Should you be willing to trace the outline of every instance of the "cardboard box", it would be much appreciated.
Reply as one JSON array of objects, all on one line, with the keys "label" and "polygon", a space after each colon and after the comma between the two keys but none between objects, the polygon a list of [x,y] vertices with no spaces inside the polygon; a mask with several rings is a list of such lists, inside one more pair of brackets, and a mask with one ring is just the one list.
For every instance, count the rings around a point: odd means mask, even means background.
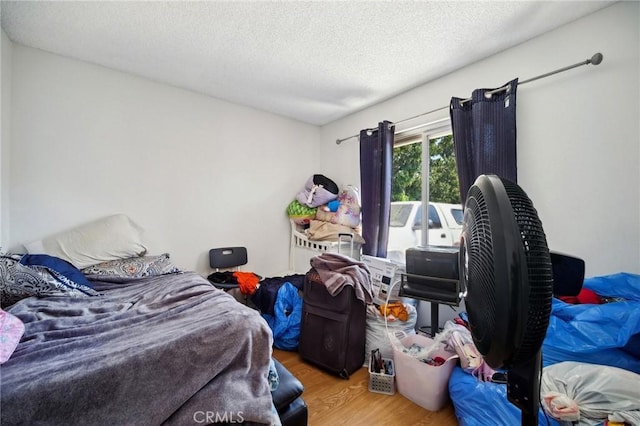
[{"label": "cardboard box", "polygon": [[388,301],[395,301],[400,300],[399,294],[401,283],[401,274],[406,272],[404,265],[388,259],[380,258],[366,255],[362,255],[361,261],[367,265],[371,273],[373,300],[375,304],[381,305],[386,303],[388,292],[391,287],[391,294]]}]

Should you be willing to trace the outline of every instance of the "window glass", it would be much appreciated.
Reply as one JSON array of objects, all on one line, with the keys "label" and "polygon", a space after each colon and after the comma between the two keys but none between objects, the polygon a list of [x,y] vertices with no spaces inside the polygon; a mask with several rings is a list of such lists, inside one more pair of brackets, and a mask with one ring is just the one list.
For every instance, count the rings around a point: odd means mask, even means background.
[{"label": "window glass", "polygon": [[451,210],[451,214],[458,225],[462,225],[463,223],[464,212],[463,212],[462,208],[457,209],[453,208]]},{"label": "window glass", "polygon": [[419,228],[422,226],[422,205],[419,205],[416,210],[416,215],[414,223],[414,227]]},{"label": "window glass", "polygon": [[390,227],[402,227],[406,225],[412,209],[412,206],[407,204],[391,204],[390,209]]},{"label": "window glass", "polygon": [[[462,226],[463,216],[460,200],[455,162],[455,152],[452,135],[448,129],[439,128],[425,131],[429,140],[429,155],[425,156],[422,143],[423,133],[396,135],[393,158],[390,222],[389,237],[387,249],[389,257],[404,262],[406,249],[419,246],[426,239],[429,245],[452,246],[458,244]],[[428,212],[429,224],[422,222],[422,193],[424,184],[423,161],[429,161],[429,207]]]},{"label": "window glass", "polygon": [[429,211],[430,229],[433,229],[442,228],[442,224],[435,207],[433,206],[435,205],[430,204],[429,209]]}]

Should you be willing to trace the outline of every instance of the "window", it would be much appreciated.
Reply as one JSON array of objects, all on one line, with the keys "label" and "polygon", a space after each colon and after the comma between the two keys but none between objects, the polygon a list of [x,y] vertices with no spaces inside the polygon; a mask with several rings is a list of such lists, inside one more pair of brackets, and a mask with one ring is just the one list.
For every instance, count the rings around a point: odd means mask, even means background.
[{"label": "window", "polygon": [[452,216],[457,224],[462,226],[463,222],[464,212],[461,205],[461,207],[459,208],[454,208],[450,209],[450,212]]},{"label": "window", "polygon": [[[451,128],[448,120],[442,120],[437,124],[419,132],[397,132],[395,139],[392,185],[391,215],[388,250],[389,256],[403,261],[406,248],[422,245],[426,242],[430,245],[452,246],[458,243],[462,225],[463,212],[460,201]],[[424,222],[423,207],[429,194],[428,225]],[[428,173],[429,178],[426,182],[422,177]],[[429,157],[428,165],[424,160]]]},{"label": "window", "polygon": [[[433,229],[442,228],[442,225],[435,206],[433,204],[429,206],[429,229]],[[421,203],[417,208],[415,216],[414,229],[422,229],[422,209],[423,207]]]},{"label": "window", "polygon": [[429,229],[437,229],[442,228],[442,224],[440,218],[434,205],[430,203],[429,210]]},{"label": "window", "polygon": [[412,209],[411,205],[405,204],[392,204],[390,212],[390,227],[402,227],[406,225],[410,215]]}]

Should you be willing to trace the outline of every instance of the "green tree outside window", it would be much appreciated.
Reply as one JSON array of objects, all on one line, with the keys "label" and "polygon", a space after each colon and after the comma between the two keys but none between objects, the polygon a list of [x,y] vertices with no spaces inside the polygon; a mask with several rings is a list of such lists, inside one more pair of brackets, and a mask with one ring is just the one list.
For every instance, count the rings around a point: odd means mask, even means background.
[{"label": "green tree outside window", "polygon": [[[430,140],[430,168],[429,185],[430,193],[429,198],[431,202],[439,202],[457,204],[461,203],[456,169],[454,148],[452,134]],[[421,171],[422,143],[412,143],[407,145],[394,148],[393,161],[392,194],[391,201],[421,201],[421,193],[422,169]]]}]

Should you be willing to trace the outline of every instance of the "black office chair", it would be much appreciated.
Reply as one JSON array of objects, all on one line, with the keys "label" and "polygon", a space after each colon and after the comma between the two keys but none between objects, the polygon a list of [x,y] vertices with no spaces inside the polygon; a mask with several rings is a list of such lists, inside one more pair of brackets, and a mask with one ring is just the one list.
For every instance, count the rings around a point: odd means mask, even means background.
[{"label": "black office chair", "polygon": [[402,274],[402,279],[399,295],[404,297],[431,302],[431,337],[434,337],[438,330],[439,320],[439,305],[443,304],[455,307],[459,306],[464,293],[460,286],[458,255],[459,249],[455,247],[428,246],[424,247],[406,249],[406,274]]},{"label": "black office chair", "polygon": [[209,251],[209,262],[211,267],[216,271],[208,276],[208,280],[217,288],[225,290],[225,291],[239,287],[238,283],[234,280],[230,280],[230,275],[219,270],[234,268],[238,271],[240,266],[247,264],[248,260],[247,251],[246,247],[225,247],[223,248],[214,248]]}]

